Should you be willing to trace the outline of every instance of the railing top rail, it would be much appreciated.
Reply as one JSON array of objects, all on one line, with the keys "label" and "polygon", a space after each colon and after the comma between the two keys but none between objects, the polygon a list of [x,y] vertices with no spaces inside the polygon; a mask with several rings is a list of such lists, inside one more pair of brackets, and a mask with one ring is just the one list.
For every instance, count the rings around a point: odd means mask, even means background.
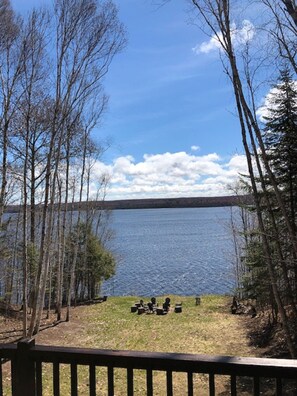
[{"label": "railing top rail", "polygon": [[185,371],[223,374],[272,376],[288,378],[297,378],[297,360],[242,357],[226,356],[217,356],[176,353],[167,353],[140,351],[110,350],[61,347],[53,347],[37,345],[30,350],[35,359],[51,362],[56,361],[67,363],[88,364],[92,363],[101,366],[106,366],[111,365],[115,367],[160,370]]},{"label": "railing top rail", "polygon": [[[90,348],[56,346],[36,345],[31,348],[31,352],[38,353],[54,354],[79,355],[120,357],[139,358],[156,358],[166,360],[190,361],[193,362],[202,362],[225,363],[245,365],[251,365],[259,367],[264,366],[276,366],[297,368],[297,359],[258,358],[256,357],[247,357],[227,356],[217,355],[195,354],[182,353],[164,352],[158,352],[126,350],[113,350]],[[15,349],[13,345],[11,349]]]},{"label": "railing top rail", "polygon": [[11,359],[15,354],[17,350],[17,344],[14,344],[10,343],[8,344],[0,344],[0,358],[7,358]]},{"label": "railing top rail", "polygon": [[[78,348],[55,346],[51,346],[35,345],[28,349],[28,356],[34,360],[45,362],[71,363],[85,365],[93,364],[99,366],[110,366],[122,368],[148,369],[155,370],[169,370],[176,371],[221,374],[228,375],[273,377],[292,378],[297,378],[297,360],[226,356],[197,355],[193,354],[149,352],[145,351],[105,350],[100,349]],[[15,344],[0,345],[0,357],[13,357],[19,347]]]}]

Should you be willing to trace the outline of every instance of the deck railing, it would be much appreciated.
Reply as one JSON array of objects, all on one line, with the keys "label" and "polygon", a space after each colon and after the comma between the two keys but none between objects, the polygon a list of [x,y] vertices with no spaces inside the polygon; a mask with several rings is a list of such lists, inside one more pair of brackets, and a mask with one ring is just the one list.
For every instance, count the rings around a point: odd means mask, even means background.
[{"label": "deck railing", "polygon": [[[108,396],[112,396],[116,394],[131,396],[135,394],[135,373],[139,370],[144,370],[145,376],[145,387],[141,394],[150,396],[154,394],[155,374],[160,371],[165,373],[164,395],[174,395],[173,376],[177,373],[184,373],[186,380],[183,395],[193,396],[200,393],[195,384],[195,375],[199,373],[208,376],[207,393],[211,396],[216,395],[216,379],[221,376],[227,376],[230,380],[228,389],[230,395],[242,395],[237,386],[243,378],[249,377],[253,384],[249,394],[255,395],[266,394],[267,388],[270,395],[296,395],[297,360],[281,359],[246,358],[170,353],[162,353],[127,351],[119,351],[62,347],[35,345],[34,340],[25,340],[15,344],[8,344],[0,345],[1,368],[0,373],[0,396],[4,395],[4,386],[11,386],[11,396],[45,396],[44,383],[48,375],[52,380],[51,393],[55,396],[66,396],[61,390],[62,381],[61,376],[61,367],[68,367],[70,375],[69,384],[69,395],[74,396],[80,394],[93,396],[104,394],[98,391],[98,382],[105,380]],[[125,370],[125,393],[115,393],[115,371],[119,368]],[[78,393],[79,375],[79,366],[86,366],[88,371],[84,373],[84,379],[89,383],[84,393]],[[5,365],[8,359],[11,363],[10,384],[6,384],[3,378],[7,376]],[[97,377],[99,367],[106,367],[106,379]],[[284,385],[287,380],[293,380],[290,391],[285,390]],[[262,378],[265,378],[265,390],[261,388]],[[44,366],[50,364],[50,373],[46,372]],[[274,381],[267,382],[267,378]]]}]

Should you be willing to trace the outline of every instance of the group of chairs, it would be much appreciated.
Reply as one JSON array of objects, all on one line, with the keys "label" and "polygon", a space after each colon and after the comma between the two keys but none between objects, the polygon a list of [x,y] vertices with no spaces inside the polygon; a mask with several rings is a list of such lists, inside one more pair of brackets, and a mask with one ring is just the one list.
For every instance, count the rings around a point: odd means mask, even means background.
[{"label": "group of chairs", "polygon": [[[164,302],[160,307],[157,302],[155,297],[152,297],[148,303],[143,303],[145,302],[141,299],[138,303],[137,301],[132,307],[131,305],[131,312],[137,312],[139,315],[144,313],[151,314],[163,315],[167,314],[170,310],[170,301],[171,301],[169,297],[166,297]],[[175,304],[175,309],[173,310],[177,313],[178,313],[182,312],[182,303],[177,303],[179,304]]]}]

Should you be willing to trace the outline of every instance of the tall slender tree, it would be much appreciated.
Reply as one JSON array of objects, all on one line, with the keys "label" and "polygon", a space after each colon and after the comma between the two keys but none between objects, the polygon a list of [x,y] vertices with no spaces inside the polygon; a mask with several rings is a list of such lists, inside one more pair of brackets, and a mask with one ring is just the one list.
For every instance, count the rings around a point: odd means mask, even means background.
[{"label": "tall slender tree", "polygon": [[297,85],[290,75],[288,70],[286,69],[281,72],[279,81],[270,94],[268,107],[264,116],[265,123],[264,134],[264,140],[268,154],[268,159],[270,162],[288,206],[291,219],[294,230],[296,233],[297,187]]},{"label": "tall slender tree", "polygon": [[[295,82],[287,69],[282,71],[278,82],[272,90],[269,95],[268,105],[264,115],[265,124],[264,133],[264,140],[268,154],[268,158],[275,175],[286,206],[295,237],[297,238],[297,138],[297,86]],[[284,259],[288,262],[288,269],[291,281],[296,289],[297,275],[297,255],[288,242],[288,237],[285,231],[282,215],[276,212],[276,219],[278,223],[279,232],[281,236],[281,241]]]},{"label": "tall slender tree", "polygon": [[[290,296],[293,312],[292,316],[295,322],[297,321],[297,311],[291,291],[288,276],[288,263],[283,258],[275,216],[267,189],[267,178],[282,217],[289,244],[295,255],[297,251],[297,241],[294,231],[294,227],[275,175],[270,162],[256,114],[255,109],[255,90],[253,84],[255,74],[260,68],[251,69],[252,60],[250,48],[252,35],[247,35],[241,49],[236,47],[234,37],[236,37],[237,31],[233,21],[234,2],[230,0],[192,0],[195,9],[209,30],[210,34],[220,45],[224,69],[231,81],[240,125],[243,145],[246,156],[260,232],[262,237],[263,250],[274,296],[282,322],[288,348],[292,356],[296,356],[296,349],[293,341],[294,333],[289,323],[288,316],[290,314],[279,288],[278,276],[282,274],[282,280],[285,284]],[[279,257],[281,272],[278,272],[274,264],[275,250]],[[264,192],[268,210],[263,214],[261,201]],[[276,247],[270,244],[270,233],[273,229],[274,238],[277,242]],[[284,48],[278,35],[277,44],[280,48]],[[270,218],[267,224],[267,214]]]},{"label": "tall slender tree", "polygon": [[22,97],[23,91],[22,87],[20,83],[23,72],[23,64],[22,59],[23,55],[20,37],[20,33],[22,21],[17,17],[12,8],[9,0],[0,0],[0,133],[1,161],[1,165],[0,204],[0,226],[2,226],[2,221],[5,205],[7,204],[8,186],[9,156],[8,141],[14,114],[15,114],[19,101]]},{"label": "tall slender tree", "polygon": [[[87,112],[91,109],[94,98],[96,98],[98,110],[102,108],[102,103],[105,103],[105,97],[102,93],[102,78],[107,73],[109,65],[113,57],[124,45],[124,37],[122,24],[118,21],[116,8],[111,1],[103,2],[92,0],[56,0],[54,5],[55,41],[55,58],[53,62],[55,69],[54,77],[56,81],[54,95],[54,106],[53,115],[51,119],[49,149],[46,162],[44,203],[43,208],[39,266],[36,287],[36,297],[30,327],[29,336],[38,331],[42,313],[48,270],[50,242],[50,237],[54,219],[53,207],[56,195],[56,186],[58,174],[63,156],[63,147],[68,135],[68,130],[72,130],[69,120],[78,124],[85,130],[86,126],[85,121]],[[83,184],[84,176],[83,170],[81,178]],[[83,153],[83,164],[86,159]]]}]

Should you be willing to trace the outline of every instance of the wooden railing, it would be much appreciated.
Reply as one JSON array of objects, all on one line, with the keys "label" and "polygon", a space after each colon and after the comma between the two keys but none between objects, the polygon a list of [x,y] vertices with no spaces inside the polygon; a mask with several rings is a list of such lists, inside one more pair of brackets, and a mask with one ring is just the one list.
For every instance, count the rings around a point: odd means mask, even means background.
[{"label": "wooden railing", "polygon": [[[269,394],[278,395],[297,394],[296,382],[297,376],[297,361],[286,359],[270,359],[215,356],[172,353],[162,353],[127,351],[118,351],[34,345],[34,340],[24,340],[16,344],[8,344],[0,345],[1,368],[0,373],[0,396],[4,395],[4,377],[2,367],[8,359],[11,363],[10,384],[12,396],[44,396],[44,384],[47,374],[52,380],[51,391],[54,396],[67,396],[61,392],[61,367],[65,365],[69,368],[70,377],[69,392],[72,396],[78,395],[79,370],[80,366],[87,366],[87,372],[84,376],[88,383],[87,392],[79,394],[94,396],[102,394],[96,391],[99,382],[103,380],[102,376],[96,379],[97,367],[106,367],[106,373],[107,395],[120,394],[115,392],[115,372],[118,368],[125,369],[125,378],[126,388],[124,394],[130,396],[134,395],[134,381],[136,370],[145,370],[145,391],[141,395],[154,395],[154,376],[157,371],[165,372],[165,390],[164,395],[174,395],[173,376],[177,373],[185,373],[186,383],[183,395],[201,394],[195,387],[195,376],[197,372],[208,376],[207,393],[212,396],[216,394],[216,379],[220,376],[228,376],[230,380],[228,389],[230,395],[241,395],[237,385],[243,377],[251,377],[253,384],[250,395],[262,395],[266,393],[261,387],[261,378],[271,378],[274,382],[268,382]],[[293,380],[291,387],[292,393],[288,393],[284,389],[285,380]],[[52,373],[44,372],[44,365],[50,363]],[[267,391],[267,379],[265,383]]]}]

